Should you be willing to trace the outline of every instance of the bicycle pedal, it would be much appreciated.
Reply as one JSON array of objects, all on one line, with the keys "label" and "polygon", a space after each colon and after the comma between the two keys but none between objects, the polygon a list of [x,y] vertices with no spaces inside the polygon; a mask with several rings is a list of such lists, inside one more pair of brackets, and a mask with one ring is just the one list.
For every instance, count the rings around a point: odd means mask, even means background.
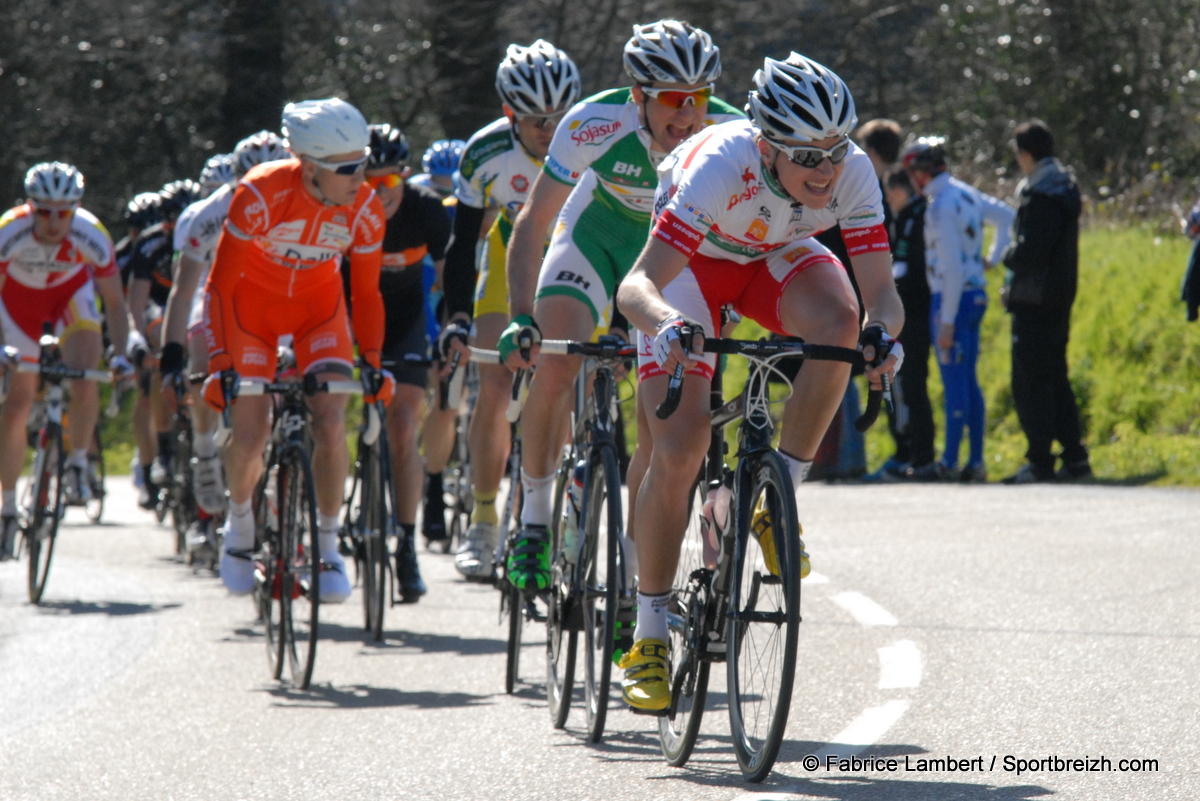
[{"label": "bicycle pedal", "polygon": [[649,710],[637,708],[632,706],[628,706],[629,711],[636,715],[659,718],[664,717],[668,717],[670,714],[670,708],[669,706],[660,710]]}]

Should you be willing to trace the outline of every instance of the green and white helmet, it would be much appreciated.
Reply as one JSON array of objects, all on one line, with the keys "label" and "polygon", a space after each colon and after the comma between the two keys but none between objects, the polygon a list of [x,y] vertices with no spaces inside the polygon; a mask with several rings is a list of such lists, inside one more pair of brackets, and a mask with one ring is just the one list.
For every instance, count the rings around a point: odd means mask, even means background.
[{"label": "green and white helmet", "polygon": [[685,22],[674,20],[662,20],[648,25],[633,25],[633,37],[625,44],[623,60],[626,72],[639,84],[659,82],[695,85],[714,83],[721,74],[720,52],[708,33]]}]

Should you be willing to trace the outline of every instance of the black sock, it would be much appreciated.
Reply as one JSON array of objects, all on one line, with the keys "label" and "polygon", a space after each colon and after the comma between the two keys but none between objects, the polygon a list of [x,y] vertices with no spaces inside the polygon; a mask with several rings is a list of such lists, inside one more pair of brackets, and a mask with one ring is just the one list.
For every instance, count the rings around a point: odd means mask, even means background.
[{"label": "black sock", "polygon": [[443,476],[440,471],[439,473],[427,473],[427,480],[426,503],[443,505]]},{"label": "black sock", "polygon": [[173,454],[173,438],[170,432],[157,434],[158,452],[158,458],[164,465],[168,464],[170,459]]},{"label": "black sock", "polygon": [[151,489],[155,487],[155,485],[151,477],[151,465],[142,465],[141,467],[143,474],[143,478],[144,484],[147,488]]}]

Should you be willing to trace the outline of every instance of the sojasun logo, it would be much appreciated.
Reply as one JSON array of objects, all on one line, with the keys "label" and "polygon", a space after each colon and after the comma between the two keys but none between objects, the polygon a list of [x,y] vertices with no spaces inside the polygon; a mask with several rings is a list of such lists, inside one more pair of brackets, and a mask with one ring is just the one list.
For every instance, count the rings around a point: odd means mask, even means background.
[{"label": "sojasun logo", "polygon": [[599,145],[613,136],[621,127],[620,121],[593,117],[585,120],[571,123],[570,130],[570,138],[578,145]]}]

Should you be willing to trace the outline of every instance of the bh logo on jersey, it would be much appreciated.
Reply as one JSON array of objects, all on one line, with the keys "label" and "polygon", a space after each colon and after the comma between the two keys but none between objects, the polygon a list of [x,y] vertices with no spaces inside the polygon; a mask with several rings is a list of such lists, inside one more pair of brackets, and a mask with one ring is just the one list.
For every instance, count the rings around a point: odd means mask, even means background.
[{"label": "bh logo on jersey", "polygon": [[562,270],[557,275],[555,281],[561,283],[566,283],[581,286],[585,293],[590,287],[590,283],[585,276],[577,274],[569,270]]},{"label": "bh logo on jersey", "polygon": [[613,164],[613,173],[617,175],[622,175],[631,178],[636,178],[640,177],[642,170],[642,166],[630,164],[618,161]]}]

